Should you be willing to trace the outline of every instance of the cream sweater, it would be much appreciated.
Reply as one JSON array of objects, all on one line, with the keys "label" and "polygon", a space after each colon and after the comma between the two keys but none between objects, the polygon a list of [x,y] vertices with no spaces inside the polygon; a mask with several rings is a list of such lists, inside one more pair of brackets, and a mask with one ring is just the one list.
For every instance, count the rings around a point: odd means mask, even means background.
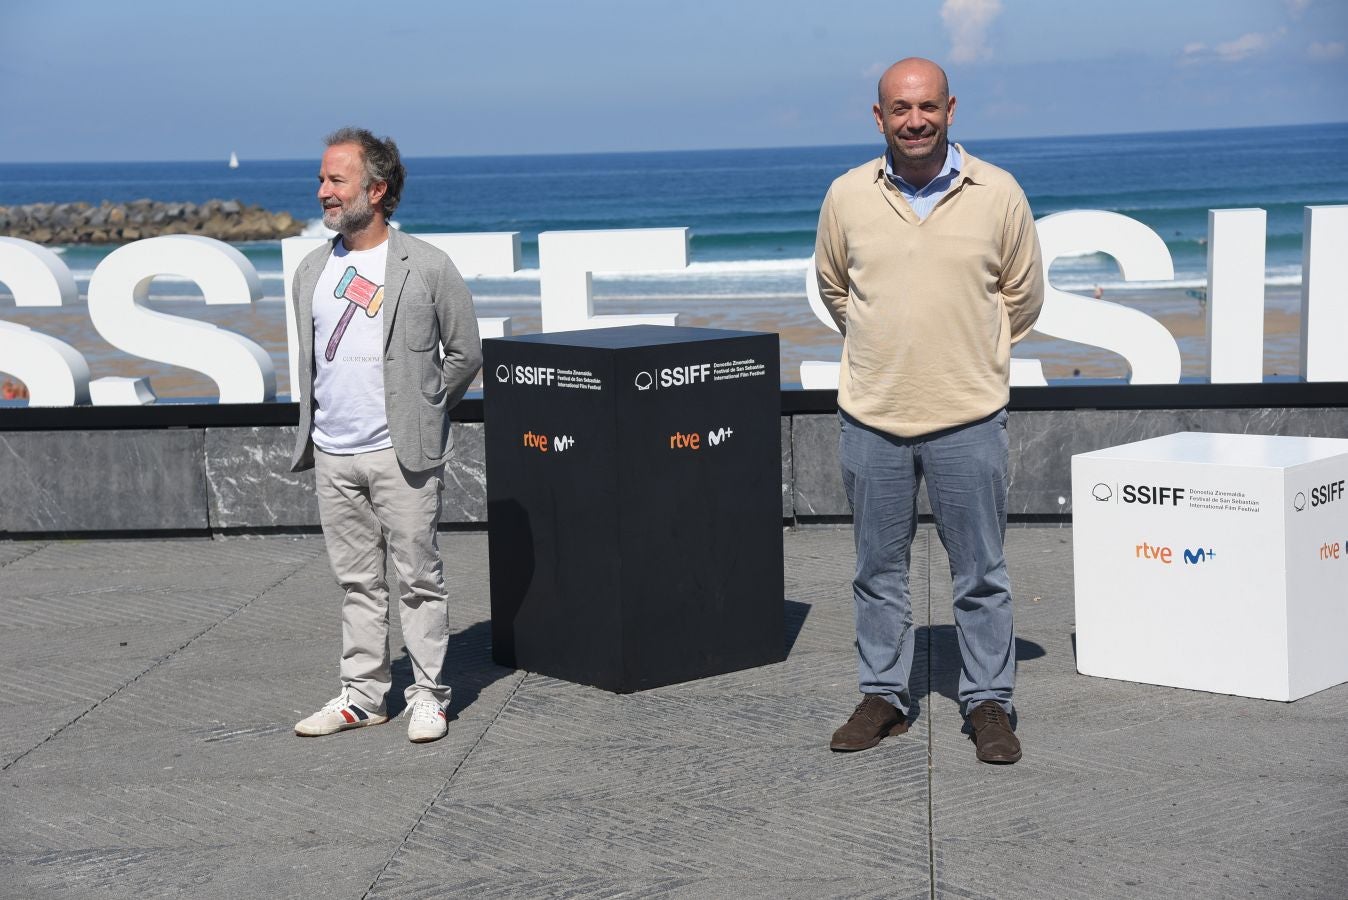
[{"label": "cream sweater", "polygon": [[1044,299],[1044,280],[1035,226],[1025,195],[1010,173],[971,156],[957,144],[963,162],[957,180],[923,221],[885,176],[883,156],[835,179],[824,201],[817,234],[816,259],[820,294],[844,335],[838,406],[865,425],[902,437],[914,437],[978,420],[1005,406],[1009,399],[1010,347],[1030,332]]}]

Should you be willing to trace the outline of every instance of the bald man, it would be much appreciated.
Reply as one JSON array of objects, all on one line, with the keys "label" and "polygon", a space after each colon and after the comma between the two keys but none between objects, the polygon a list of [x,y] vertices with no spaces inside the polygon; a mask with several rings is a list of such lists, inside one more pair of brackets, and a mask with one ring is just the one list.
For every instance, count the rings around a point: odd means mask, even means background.
[{"label": "bald man", "polygon": [[910,551],[917,524],[917,490],[925,480],[938,533],[950,559],[960,660],[959,701],[982,762],[1015,763],[1022,755],[1012,721],[1015,667],[1011,588],[1004,555],[1008,467],[1007,410],[1011,345],[1029,334],[1043,302],[1043,279],[1035,226],[1025,195],[1013,177],[948,141],[956,107],[944,70],[929,60],[909,58],[892,65],[880,79],[873,115],[887,145],[884,155],[835,179],[822,206],[816,249],[819,290],[845,340],[839,377],[840,457],[845,488],[852,509],[857,559],[853,588],[861,702],[829,743],[834,751],[861,751],[908,730],[912,699],[909,683],[915,640],[909,588]]}]

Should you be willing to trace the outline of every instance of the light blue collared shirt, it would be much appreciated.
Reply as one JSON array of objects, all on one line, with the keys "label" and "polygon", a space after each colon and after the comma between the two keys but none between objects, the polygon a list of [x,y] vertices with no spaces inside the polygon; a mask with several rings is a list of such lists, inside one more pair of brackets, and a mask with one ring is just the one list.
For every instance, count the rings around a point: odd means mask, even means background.
[{"label": "light blue collared shirt", "polygon": [[887,150],[885,158],[885,170],[887,178],[900,192],[916,213],[920,220],[924,220],[941,198],[950,190],[960,173],[961,156],[954,143],[949,142],[946,159],[942,171],[926,185],[920,189],[914,187],[893,171],[891,157]]}]

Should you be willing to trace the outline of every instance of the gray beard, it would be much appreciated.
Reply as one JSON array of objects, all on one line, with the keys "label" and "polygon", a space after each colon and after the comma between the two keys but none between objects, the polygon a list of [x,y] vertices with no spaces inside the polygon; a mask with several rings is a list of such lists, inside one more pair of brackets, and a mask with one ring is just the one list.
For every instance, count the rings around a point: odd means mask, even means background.
[{"label": "gray beard", "polygon": [[363,202],[360,207],[354,208],[347,206],[333,217],[330,210],[324,210],[323,223],[326,227],[344,235],[348,235],[361,231],[371,223],[374,217],[374,208],[367,202]]}]

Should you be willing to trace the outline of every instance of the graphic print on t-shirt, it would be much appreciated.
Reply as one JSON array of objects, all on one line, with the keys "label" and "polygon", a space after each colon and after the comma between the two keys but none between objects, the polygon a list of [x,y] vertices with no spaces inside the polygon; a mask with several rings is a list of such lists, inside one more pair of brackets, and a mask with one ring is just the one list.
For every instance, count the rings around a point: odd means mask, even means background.
[{"label": "graphic print on t-shirt", "polygon": [[383,288],[358,273],[354,266],[348,266],[333,292],[336,299],[346,299],[349,303],[338,322],[328,343],[325,352],[325,359],[330,362],[334,360],[337,349],[346,330],[357,308],[363,309],[368,317],[372,318],[377,315],[382,304]]}]

